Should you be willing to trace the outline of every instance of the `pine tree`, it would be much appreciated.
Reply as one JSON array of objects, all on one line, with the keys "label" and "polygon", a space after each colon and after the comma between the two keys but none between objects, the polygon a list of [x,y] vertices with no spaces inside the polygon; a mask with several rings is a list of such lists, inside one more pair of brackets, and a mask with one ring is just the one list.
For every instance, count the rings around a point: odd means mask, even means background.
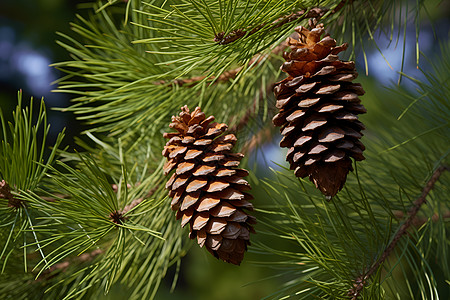
[{"label": "pine tree", "polygon": [[[178,277],[201,262],[195,260],[182,269],[183,258],[199,244],[221,259],[219,272],[227,268],[226,263],[241,264],[230,270],[242,285],[250,281],[241,274],[251,264],[257,266],[273,291],[252,297],[307,299],[445,299],[450,295],[449,230],[449,100],[450,44],[440,43],[440,57],[420,58],[419,31],[426,12],[425,1],[361,1],[327,0],[322,1],[248,0],[224,1],[194,0],[180,1],[100,0],[86,5],[71,25],[72,32],[60,33],[59,43],[71,56],[71,60],[53,64],[62,74],[55,91],[73,94],[72,105],[61,110],[76,115],[85,126],[76,151],[65,146],[63,131],[51,146],[47,141],[49,129],[44,101],[23,103],[21,91],[10,124],[0,109],[2,140],[0,151],[0,299],[115,299],[153,299],[166,288],[164,279],[169,276],[176,293]],[[272,120],[280,108],[291,110],[281,89],[290,89],[289,96],[298,97],[302,77],[295,72],[311,62],[316,66],[322,58],[313,58],[289,45],[307,42],[300,34],[319,29],[337,40],[337,45],[350,44],[346,52],[330,50],[339,67],[306,72],[309,81],[300,93],[310,92],[333,107],[336,101],[346,101],[344,112],[320,111],[324,103],[307,105],[309,118],[324,118],[334,126],[344,126],[345,141],[331,148],[354,149],[345,152],[345,176],[326,198],[306,177],[285,165],[263,177],[258,173],[262,167],[253,162],[264,150],[264,142],[279,137]],[[417,67],[425,66],[422,80],[401,72],[400,79],[414,85],[415,91],[395,84],[381,97],[378,83],[357,76],[345,61],[357,60],[374,41],[375,32],[383,32],[395,42],[395,35],[411,23],[416,25]],[[286,116],[278,123],[302,136],[304,119]],[[337,78],[346,82],[344,94],[316,92]],[[207,273],[215,259],[202,249],[201,272]],[[280,68],[286,58],[297,63],[288,80]],[[365,124],[364,138],[357,132],[363,129],[355,115],[363,111],[352,94],[359,96],[368,113],[357,117]],[[318,138],[318,146],[328,148],[330,141]],[[239,286],[228,286],[228,300]],[[310,153],[316,162],[329,156]],[[321,47],[319,39],[308,46]],[[352,134],[346,126],[358,128]],[[365,161],[358,155],[364,149]],[[174,171],[171,180],[164,175]],[[212,293],[204,298],[217,299]],[[355,82],[361,82],[366,94]],[[346,123],[336,121],[351,117]],[[213,114],[218,123],[211,123]]]}]

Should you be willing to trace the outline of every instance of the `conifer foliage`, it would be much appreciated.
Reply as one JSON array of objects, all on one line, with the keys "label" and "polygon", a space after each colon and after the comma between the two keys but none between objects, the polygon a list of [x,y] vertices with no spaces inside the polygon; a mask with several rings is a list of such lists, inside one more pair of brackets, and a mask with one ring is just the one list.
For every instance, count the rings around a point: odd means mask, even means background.
[{"label": "conifer foliage", "polygon": [[[70,32],[59,33],[59,42],[71,59],[53,64],[61,73],[55,90],[73,95],[72,104],[60,110],[74,114],[85,127],[74,147],[64,147],[64,131],[51,143],[45,103],[23,103],[20,95],[10,123],[4,110],[0,114],[0,299],[28,300],[53,299],[169,299],[167,283],[171,280],[175,298],[216,299],[417,299],[447,299],[450,294],[449,194],[450,76],[450,43],[439,47],[418,80],[404,73],[417,89],[414,93],[395,85],[388,94],[376,79],[358,77],[354,61],[366,56],[377,32],[392,39],[415,27],[417,60],[412,69],[422,68],[419,58],[423,17],[434,1],[426,1],[274,0],[92,0],[82,5]],[[266,149],[288,152],[274,170],[264,163],[279,158]],[[197,287],[210,288],[200,296]],[[269,145],[281,138],[280,147]]]}]

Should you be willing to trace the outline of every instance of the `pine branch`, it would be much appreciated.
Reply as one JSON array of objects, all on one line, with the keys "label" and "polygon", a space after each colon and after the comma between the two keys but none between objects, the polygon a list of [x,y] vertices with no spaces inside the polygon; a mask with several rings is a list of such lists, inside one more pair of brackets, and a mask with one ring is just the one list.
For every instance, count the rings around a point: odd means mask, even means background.
[{"label": "pine branch", "polygon": [[[157,82],[154,82],[155,85],[164,85],[173,86],[171,85],[179,86],[183,86],[192,87],[196,85],[207,78],[206,76],[197,76],[193,77],[184,79],[176,79],[170,82],[162,80]],[[228,71],[227,71],[222,74],[216,78],[217,77],[212,76],[207,79],[215,81],[211,84],[216,84],[220,82],[227,82],[237,77],[238,72],[244,67],[239,67]]]},{"label": "pine branch", "polygon": [[0,198],[7,199],[8,201],[8,207],[10,207],[19,208],[22,202],[20,199],[15,198],[11,192],[9,185],[4,181],[6,180],[2,180],[1,182],[0,180]]},{"label": "pine branch", "polygon": [[[344,7],[345,3],[346,5],[346,0],[341,0],[339,4],[332,10],[331,14],[334,14]],[[354,0],[350,0],[349,3],[352,3],[353,1]]]},{"label": "pine branch", "polygon": [[[51,274],[57,270],[61,271],[65,271],[70,265],[74,264],[78,264],[92,260],[100,254],[103,254],[105,251],[99,248],[98,248],[90,252],[84,253],[74,258],[70,258],[68,259],[53,265],[47,270],[42,273],[43,279],[48,280],[53,278],[55,276]],[[144,198],[149,198],[159,189],[159,184],[153,188],[143,197],[138,198],[134,200],[128,205],[127,205],[121,210],[114,211],[110,213],[109,217],[115,223],[119,224],[116,219],[118,218],[121,219],[127,217],[123,216],[132,210],[144,200]],[[49,197],[45,200],[52,202],[58,201],[58,198]],[[114,183],[111,188],[117,193],[118,191],[118,186]],[[2,189],[3,187],[2,182],[0,182],[0,197],[2,197]],[[128,183],[127,188],[132,188]],[[64,197],[69,197],[68,195],[64,195]]]},{"label": "pine branch", "polygon": [[[442,219],[450,219],[450,211],[448,211],[441,214],[434,213],[431,217],[431,221],[435,223],[436,222],[442,217]],[[425,217],[417,217],[417,216],[413,219],[412,223],[414,223],[412,225],[417,228],[420,227],[427,222],[428,222],[429,218]],[[395,210],[394,215],[397,219],[403,219],[405,215],[406,214],[402,211],[396,211]]]},{"label": "pine branch", "polygon": [[244,153],[252,153],[257,147],[265,142],[272,140],[273,132],[270,128],[264,128],[255,134],[244,146],[241,151]]},{"label": "pine branch", "polygon": [[[123,210],[119,211],[123,214],[125,214],[127,213],[133,209],[143,201],[144,197],[142,197],[134,200],[128,205],[125,206]],[[145,198],[149,198],[150,197],[156,192],[159,187],[159,185],[157,185],[151,189],[147,194],[145,197]]]},{"label": "pine branch", "polygon": [[[274,84],[270,84],[266,89],[265,91],[262,89],[260,90],[259,97],[255,98],[255,99],[252,106],[247,109],[245,113],[239,120],[236,124],[229,129],[229,131],[234,132],[236,132],[240,130],[245,127],[252,118],[256,111],[259,104],[266,99],[267,92],[268,93],[273,92]],[[230,124],[232,121],[234,120],[230,120]]]},{"label": "pine branch", "polygon": [[[280,27],[285,24],[290,23],[294,21],[301,21],[307,19],[315,19],[315,23],[326,14],[330,10],[327,8],[314,7],[314,8],[303,10],[284,16],[273,22],[271,27],[269,31]],[[216,34],[214,41],[221,45],[225,45],[233,42],[240,38],[254,34],[267,25],[265,23],[260,25],[249,31],[248,30],[240,29],[234,30],[225,36],[225,32],[221,32]],[[332,11],[331,9],[331,14],[334,14],[340,10],[345,4],[346,0],[342,0]]]},{"label": "pine branch", "polygon": [[[213,81],[208,85],[213,85],[222,82],[227,82],[236,78],[238,73],[245,67],[242,66],[226,71],[217,77],[213,76],[208,77],[206,76],[197,76],[189,78],[183,79],[176,79],[170,82],[162,80],[154,83],[155,85],[182,86],[193,87],[206,79],[206,77],[208,81]],[[263,55],[257,54],[248,62],[248,66],[255,66],[259,64],[267,59],[269,55]],[[279,55],[288,45],[286,41],[275,47],[270,53],[274,55]]]},{"label": "pine branch", "polygon": [[[251,121],[255,114],[260,103],[262,103],[266,98],[267,93],[272,92],[274,87],[274,83],[268,86],[265,91],[262,89],[260,90],[259,97],[255,98],[253,105],[247,109],[245,113],[239,120],[236,124],[229,129],[230,132],[236,132],[246,127],[247,124]],[[259,129],[244,146],[241,150],[244,153],[250,153],[254,150],[264,141],[271,140],[273,135],[273,131],[266,126]],[[231,124],[234,120],[229,120]]]},{"label": "pine branch", "polygon": [[[317,19],[323,16],[329,10],[326,8],[313,8],[309,10],[302,10],[295,13],[290,14],[286,16],[282,17],[273,23],[269,31],[280,27],[285,24],[298,20],[300,21],[306,19],[311,18],[315,18]],[[259,25],[250,31],[242,29],[237,29],[232,31],[227,35],[225,37],[225,32],[221,32],[216,34],[214,41],[221,45],[229,44],[245,36],[251,35],[257,32],[265,26],[267,25],[263,23],[264,24]]]},{"label": "pine branch", "polygon": [[388,244],[380,258],[374,263],[366,273],[361,275],[357,278],[354,281],[353,287],[349,290],[348,295],[353,300],[357,300],[359,297],[361,292],[365,286],[369,279],[378,269],[383,262],[387,259],[398,243],[402,237],[406,234],[408,229],[415,222],[413,222],[418,212],[423,204],[426,203],[426,198],[433,188],[435,184],[443,173],[449,170],[449,166],[440,166],[433,174],[423,189],[420,197],[416,199],[412,206],[408,212],[409,217],[405,221],[400,227],[391,242]]},{"label": "pine branch", "polygon": [[66,260],[58,263],[52,266],[47,270],[42,273],[42,277],[39,278],[35,281],[38,282],[44,280],[48,280],[52,279],[55,275],[54,272],[59,271],[64,272],[68,269],[70,265],[74,265],[72,264],[78,265],[82,263],[90,261],[99,255],[104,253],[104,250],[98,248],[90,252],[86,253],[84,253],[69,260]]}]

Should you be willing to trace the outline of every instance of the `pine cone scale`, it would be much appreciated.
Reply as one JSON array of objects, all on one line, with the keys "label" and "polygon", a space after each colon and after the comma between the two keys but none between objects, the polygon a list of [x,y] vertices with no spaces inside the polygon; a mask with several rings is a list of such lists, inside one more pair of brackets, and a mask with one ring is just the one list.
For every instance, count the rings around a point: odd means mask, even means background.
[{"label": "pine cone scale", "polygon": [[214,207],[219,203],[221,199],[218,197],[209,196],[205,196],[199,200],[199,204],[197,208],[197,211],[201,212],[204,211],[208,211]]},{"label": "pine cone scale", "polygon": [[197,202],[198,198],[200,193],[195,193],[197,194],[187,194],[184,198],[182,202],[180,210],[183,211],[189,208]]}]

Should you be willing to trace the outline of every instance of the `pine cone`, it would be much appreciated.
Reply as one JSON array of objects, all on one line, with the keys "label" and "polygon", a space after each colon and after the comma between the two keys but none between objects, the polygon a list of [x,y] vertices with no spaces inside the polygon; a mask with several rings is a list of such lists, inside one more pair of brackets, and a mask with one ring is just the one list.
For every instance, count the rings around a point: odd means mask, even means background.
[{"label": "pine cone", "polygon": [[329,36],[321,37],[324,32],[323,25],[319,25],[310,31],[301,26],[296,28],[300,40],[289,38],[289,44],[292,51],[283,55],[286,61],[280,68],[290,76],[276,84],[274,91],[277,100],[276,105],[281,111],[272,119],[275,126],[281,126],[280,130],[283,136],[280,146],[289,148],[286,159],[290,164],[290,168],[295,170],[295,176],[303,178],[307,176],[323,194],[330,198],[338,193],[345,183],[348,172],[353,170],[351,157],[358,161],[363,160],[364,145],[359,141],[361,137],[364,126],[358,119],[357,115],[367,112],[364,106],[360,104],[359,96],[365,93],[361,85],[352,82],[357,76],[354,62],[341,61],[338,57],[338,53],[347,49],[347,43],[336,47],[336,41]]},{"label": "pine cone", "polygon": [[247,214],[244,209],[253,210],[253,205],[248,201],[254,198],[245,191],[250,189],[249,183],[242,178],[249,174],[246,170],[237,168],[244,155],[230,152],[236,141],[236,137],[232,134],[223,134],[229,127],[225,124],[213,123],[214,116],[206,117],[198,106],[191,114],[185,105],[178,117],[173,116],[170,127],[178,131],[173,133],[164,133],[164,137],[169,139],[162,153],[168,160],[164,167],[165,175],[175,169],[165,188],[170,190],[169,194],[172,198],[171,207],[176,212],[176,218],[181,220],[182,227],[190,223],[190,239],[196,238],[200,247],[206,246],[207,250],[216,257],[230,263],[239,265],[250,242],[249,233],[254,231],[252,226],[255,222],[255,218]]}]

